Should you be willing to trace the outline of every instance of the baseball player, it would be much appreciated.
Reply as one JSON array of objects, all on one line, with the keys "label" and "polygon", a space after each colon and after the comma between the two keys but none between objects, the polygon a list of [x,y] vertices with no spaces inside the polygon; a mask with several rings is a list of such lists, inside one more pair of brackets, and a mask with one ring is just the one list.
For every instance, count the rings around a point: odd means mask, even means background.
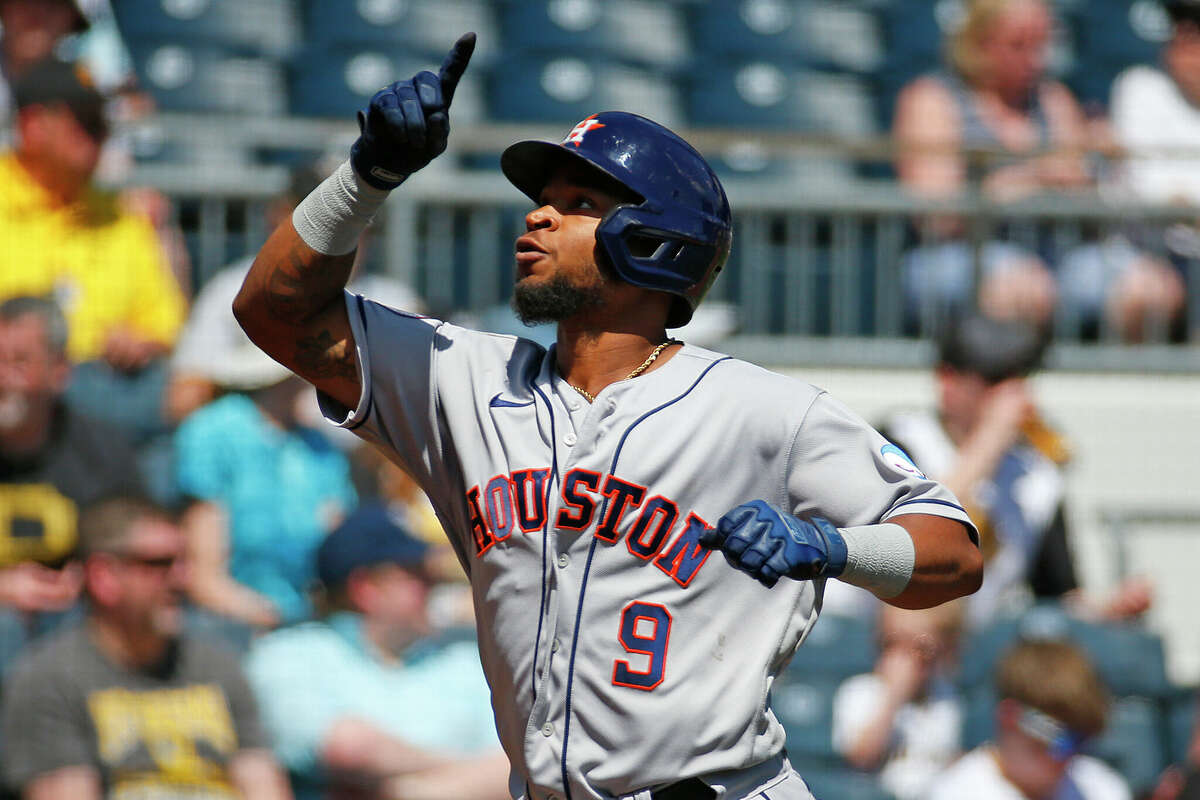
[{"label": "baseball player", "polygon": [[925,607],[974,591],[982,576],[974,529],[958,502],[854,414],[814,387],[667,337],[666,330],[685,324],[726,260],[731,244],[731,210],[716,176],[695,149],[661,125],[628,113],[600,112],[576,124],[561,143],[522,141],[504,151],[501,170],[535,205],[515,246],[515,308],[524,319],[557,321],[557,343],[548,349],[521,338],[476,332],[392,309],[343,291],[358,236],[391,190],[446,149],[450,101],[475,44],[469,33],[457,42],[438,73],[424,72],[379,91],[359,118],[361,133],[346,161],[271,235],[234,304],[235,313],[254,342],[316,386],[326,415],[379,447],[411,473],[430,496],[469,577],[500,739],[512,764],[511,794],[529,800],[756,798],[788,800],[813,797],[786,760],[783,731],[768,707],[772,683],[816,621],[826,580],[840,577],[900,606]]}]

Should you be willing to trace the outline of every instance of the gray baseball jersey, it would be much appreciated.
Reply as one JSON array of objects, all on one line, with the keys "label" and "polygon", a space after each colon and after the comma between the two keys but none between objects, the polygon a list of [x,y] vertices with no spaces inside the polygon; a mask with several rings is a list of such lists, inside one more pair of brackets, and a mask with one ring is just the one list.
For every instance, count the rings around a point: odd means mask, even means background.
[{"label": "gray baseball jersey", "polygon": [[770,590],[698,544],[698,534],[739,503],[760,498],[800,515],[822,515],[840,527],[876,523],[898,514],[927,513],[971,523],[957,501],[858,417],[815,387],[688,344],[652,372],[607,386],[591,405],[556,373],[553,353],[526,339],[477,332],[396,311],[347,293],[364,389],[357,409],[346,409],[323,397],[325,415],[376,444],[409,471],[429,495],[471,580],[484,668],[490,683],[500,739],[514,768],[514,796],[601,800],[694,776],[720,776],[732,799],[764,784],[759,775],[739,785],[737,772],[765,763],[785,772],[783,729],[767,707],[771,685],[817,619],[824,581],[781,581]]}]

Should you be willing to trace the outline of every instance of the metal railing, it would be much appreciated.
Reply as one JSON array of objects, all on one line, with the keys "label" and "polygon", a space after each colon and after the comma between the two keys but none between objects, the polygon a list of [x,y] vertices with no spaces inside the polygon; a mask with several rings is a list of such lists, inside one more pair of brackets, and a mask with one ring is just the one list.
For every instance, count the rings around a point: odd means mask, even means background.
[{"label": "metal railing", "polygon": [[[773,157],[826,166],[833,160],[846,167],[832,179],[808,178],[803,170],[725,181],[736,216],[733,255],[709,297],[736,306],[739,327],[730,349],[760,350],[767,341],[775,359],[794,363],[845,358],[871,365],[920,363],[925,353],[910,344],[928,336],[940,320],[941,308],[915,308],[905,297],[900,266],[905,253],[923,242],[914,219],[950,213],[965,221],[966,241],[977,259],[982,244],[1003,227],[1007,238],[1034,252],[1064,253],[1073,246],[1119,234],[1151,233],[1200,219],[1200,209],[1151,207],[1094,196],[1032,197],[1018,204],[998,205],[976,190],[938,202],[912,197],[893,181],[856,177],[853,165],[890,153],[890,142],[850,143],[764,134],[755,142]],[[414,177],[389,201],[373,251],[375,267],[412,285],[437,310],[479,310],[506,302],[511,288],[512,242],[521,231],[528,202],[505,181],[497,168],[463,168],[464,160],[493,158],[506,142],[525,137],[552,138],[557,132],[538,127],[484,125],[456,132],[450,153]],[[236,151],[269,145],[280,149],[342,152],[355,131],[346,125],[311,121],[249,123],[231,127],[219,118],[168,118],[175,136],[200,148],[199,166],[144,166],[134,178],[159,187],[176,199],[178,219],[188,238],[199,283],[237,255],[254,252],[265,236],[263,210],[269,198],[285,185],[287,169],[221,160],[220,147]],[[1193,348],[1164,345],[1165,329],[1151,330],[1149,346],[1124,347],[1103,324],[1089,333],[1100,342],[1083,348],[1085,323],[1064,311],[1055,316],[1056,347],[1050,362],[1077,368],[1197,370],[1200,362]],[[1193,338],[1200,334],[1200,261],[1185,266],[1191,291],[1185,325]],[[688,134],[704,152],[722,152],[747,136],[738,132],[700,131]]]}]

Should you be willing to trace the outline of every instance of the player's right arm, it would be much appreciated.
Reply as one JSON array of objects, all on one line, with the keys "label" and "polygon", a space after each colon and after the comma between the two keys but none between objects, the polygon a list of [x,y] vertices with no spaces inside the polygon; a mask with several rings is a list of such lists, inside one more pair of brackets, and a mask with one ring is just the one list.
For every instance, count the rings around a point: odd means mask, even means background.
[{"label": "player's right arm", "polygon": [[233,312],[249,337],[264,351],[346,407],[356,406],[361,390],[355,343],[343,297],[359,235],[386,198],[387,193],[446,149],[449,129],[448,110],[457,85],[474,50],[475,34],[467,33],[457,41],[436,75],[426,71],[378,91],[358,118],[361,132],[348,160],[299,205],[291,218],[279,226],[259,253],[234,302]]}]

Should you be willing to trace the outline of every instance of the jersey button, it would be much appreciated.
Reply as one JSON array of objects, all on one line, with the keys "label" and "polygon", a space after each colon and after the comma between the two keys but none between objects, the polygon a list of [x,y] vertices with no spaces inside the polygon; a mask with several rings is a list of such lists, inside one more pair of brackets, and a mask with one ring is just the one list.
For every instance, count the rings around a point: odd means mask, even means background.
[{"label": "jersey button", "polygon": [[557,563],[560,568],[565,568],[569,565],[570,561],[569,555],[565,553],[560,553],[557,558]]},{"label": "jersey button", "polygon": [[571,401],[568,408],[572,411],[577,411],[581,406],[580,401]]},{"label": "jersey button", "polygon": [[560,641],[557,637],[553,639],[551,647],[552,652],[558,652],[560,648]]},{"label": "jersey button", "polygon": [[546,737],[551,737],[554,733],[554,727],[552,723],[547,722],[542,726],[541,731],[542,735]]},{"label": "jersey button", "polygon": [[576,436],[572,433],[566,433],[563,438],[563,442],[568,446],[572,446],[577,442]]}]

